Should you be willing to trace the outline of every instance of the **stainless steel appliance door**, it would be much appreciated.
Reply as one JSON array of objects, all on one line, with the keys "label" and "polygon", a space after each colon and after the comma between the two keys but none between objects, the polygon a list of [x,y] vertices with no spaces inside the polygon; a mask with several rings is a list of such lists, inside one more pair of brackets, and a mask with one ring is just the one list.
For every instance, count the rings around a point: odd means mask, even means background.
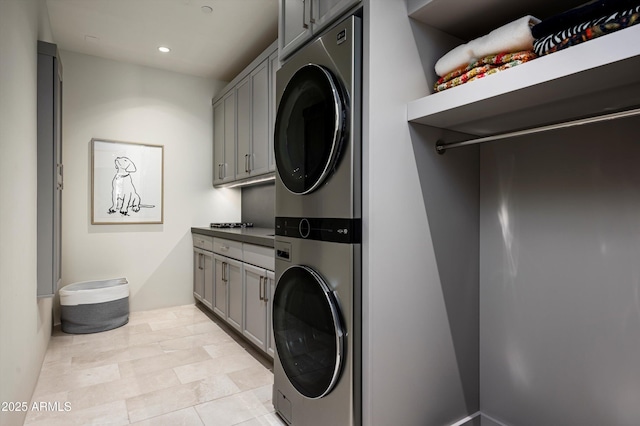
[{"label": "stainless steel appliance door", "polygon": [[341,373],[345,348],[345,336],[338,304],[335,295],[316,271],[304,265],[295,265],[290,267],[283,273],[278,281],[273,301],[273,324],[276,347],[280,361],[287,377],[293,386],[303,395],[311,399],[321,398],[331,392]]},{"label": "stainless steel appliance door", "polygon": [[339,157],[341,147],[348,134],[348,98],[340,84],[331,71],[321,65],[307,64],[298,69],[288,82],[279,104],[276,118],[274,143],[276,164],[281,181],[289,191],[295,194],[307,194],[317,189],[331,173]]}]

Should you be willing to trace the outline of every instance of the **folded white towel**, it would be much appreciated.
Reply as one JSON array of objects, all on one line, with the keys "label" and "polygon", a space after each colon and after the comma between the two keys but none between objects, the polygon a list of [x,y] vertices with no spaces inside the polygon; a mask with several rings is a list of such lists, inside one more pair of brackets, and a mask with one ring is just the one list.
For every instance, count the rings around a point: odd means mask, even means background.
[{"label": "folded white towel", "polygon": [[486,35],[454,48],[437,61],[435,65],[435,71],[441,77],[476,60],[486,56],[501,53],[508,53],[526,50],[532,50],[534,38],[531,33],[531,27],[541,21],[533,16],[528,15],[504,25],[492,31]]},{"label": "folded white towel", "polygon": [[532,50],[534,38],[531,33],[531,27],[541,21],[533,16],[528,15],[500,27],[492,31],[486,35],[470,42],[471,49],[477,59],[486,56],[505,52],[508,53],[526,50]]},{"label": "folded white towel", "polygon": [[436,74],[441,77],[452,71],[465,66],[474,61],[473,53],[469,44],[463,44],[458,46],[450,51],[438,60],[435,65]]}]

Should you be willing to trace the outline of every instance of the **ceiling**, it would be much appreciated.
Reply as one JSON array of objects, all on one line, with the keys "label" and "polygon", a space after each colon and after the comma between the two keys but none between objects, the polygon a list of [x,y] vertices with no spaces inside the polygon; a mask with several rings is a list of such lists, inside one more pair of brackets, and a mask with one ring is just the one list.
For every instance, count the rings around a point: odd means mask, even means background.
[{"label": "ceiling", "polygon": [[[277,38],[278,0],[46,0],[53,37],[59,49],[224,81],[230,81]],[[171,48],[169,53],[158,52],[159,45]]]}]

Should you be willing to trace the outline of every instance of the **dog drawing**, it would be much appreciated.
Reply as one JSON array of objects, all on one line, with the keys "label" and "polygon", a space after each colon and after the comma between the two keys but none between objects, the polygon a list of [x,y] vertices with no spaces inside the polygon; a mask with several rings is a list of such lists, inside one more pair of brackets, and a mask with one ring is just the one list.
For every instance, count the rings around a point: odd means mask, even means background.
[{"label": "dog drawing", "polygon": [[108,211],[109,215],[118,211],[123,215],[128,215],[130,208],[133,212],[137,212],[141,209],[140,197],[133,184],[130,174],[136,172],[136,165],[127,157],[117,157],[115,160],[116,173],[112,181],[112,204]]}]

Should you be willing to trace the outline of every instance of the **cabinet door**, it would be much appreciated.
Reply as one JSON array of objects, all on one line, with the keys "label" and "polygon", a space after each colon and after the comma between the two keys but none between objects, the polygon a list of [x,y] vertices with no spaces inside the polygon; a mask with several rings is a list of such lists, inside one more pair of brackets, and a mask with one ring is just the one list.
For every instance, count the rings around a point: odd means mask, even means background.
[{"label": "cabinet door", "polygon": [[222,182],[226,182],[234,180],[236,171],[235,168],[236,163],[235,157],[236,135],[236,104],[235,91],[232,90],[223,100],[224,104],[224,161],[222,164]]},{"label": "cabinet door", "polygon": [[242,262],[228,258],[225,260],[227,270],[226,274],[228,298],[227,313],[226,319],[229,324],[240,332],[242,332],[242,324],[243,314],[242,310],[243,306],[243,289]]},{"label": "cabinet door", "polygon": [[267,278],[266,270],[248,264],[244,264],[244,268],[245,302],[243,335],[262,350],[266,352],[267,332]]},{"label": "cabinet door", "polygon": [[269,57],[270,78],[269,93],[269,138],[268,171],[276,171],[274,148],[274,137],[275,123],[277,108],[275,87],[276,89],[276,74],[278,69],[280,68],[280,64],[277,51]]},{"label": "cabinet door", "polygon": [[275,292],[275,276],[274,272],[266,270],[267,278],[266,284],[268,297],[267,304],[267,354],[274,358],[275,354],[275,342],[273,330],[272,316],[273,308],[273,296]]},{"label": "cabinet door", "polygon": [[202,301],[204,305],[213,310],[214,302],[214,273],[213,254],[209,252],[203,251],[202,254],[203,271],[202,284],[202,289],[203,293],[201,293],[202,297],[203,297]]},{"label": "cabinet door", "polygon": [[269,61],[265,60],[250,74],[252,95],[251,114],[252,134],[251,138],[252,144],[252,148],[249,159],[249,169],[251,175],[258,175],[267,173],[269,170],[269,133],[270,129],[269,116],[269,89],[270,85],[269,74]]},{"label": "cabinet door", "polygon": [[326,27],[332,22],[343,15],[350,9],[356,6],[361,0],[314,0],[313,19],[314,17],[313,30],[315,33]]},{"label": "cabinet door", "polygon": [[237,108],[236,109],[237,139],[236,178],[239,179],[249,176],[250,168],[252,125],[252,97],[251,78],[248,76],[235,87]]},{"label": "cabinet door", "polygon": [[227,278],[226,257],[220,256],[214,254],[214,286],[213,311],[223,319],[226,319],[227,315]]},{"label": "cabinet door", "polygon": [[38,41],[37,69],[37,223],[37,297],[51,297],[57,292],[61,278],[61,245],[62,191],[63,187],[62,176],[62,117],[62,72],[56,45]]},{"label": "cabinet door", "polygon": [[223,182],[223,172],[222,168],[225,160],[225,115],[224,98],[216,103],[213,107],[214,136],[213,141],[214,145],[213,154],[213,184],[215,185]]},{"label": "cabinet door", "polygon": [[214,142],[213,183],[216,185],[235,180],[236,163],[236,92],[232,89],[226,96],[215,104],[213,108],[214,132]]},{"label": "cabinet door", "polygon": [[311,23],[311,4],[312,0],[280,0],[279,21],[279,49],[282,57],[288,56],[312,36]]},{"label": "cabinet door", "polygon": [[204,292],[204,265],[202,250],[194,249],[193,254],[193,278],[194,282],[193,289],[194,296],[197,300],[202,301]]}]

